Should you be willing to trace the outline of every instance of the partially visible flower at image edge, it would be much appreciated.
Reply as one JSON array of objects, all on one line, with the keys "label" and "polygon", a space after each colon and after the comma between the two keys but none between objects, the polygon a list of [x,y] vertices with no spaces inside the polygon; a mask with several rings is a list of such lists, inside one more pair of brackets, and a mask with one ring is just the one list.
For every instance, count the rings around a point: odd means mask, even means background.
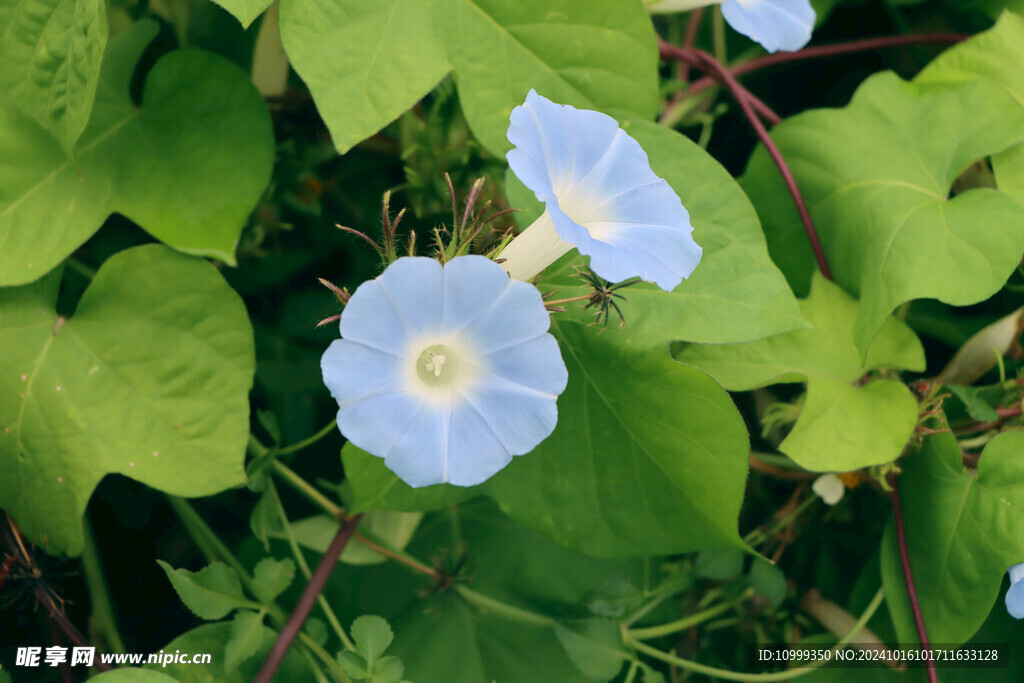
[{"label": "partially visible flower at image edge", "polygon": [[656,0],[645,2],[651,13],[673,13],[721,3],[723,16],[733,29],[760,44],[769,52],[800,50],[810,41],[817,15],[808,0]]},{"label": "partially visible flower at image edge", "polygon": [[637,276],[671,292],[699,263],[703,250],[693,241],[689,216],[674,189],[651,169],[646,153],[612,118],[602,113],[557,104],[531,90],[524,103],[512,111],[507,139],[516,146],[506,155],[512,172],[547,206],[542,216],[518,236],[499,255],[512,278],[529,280],[575,246],[581,254],[591,256],[590,267],[601,277],[615,283]]},{"label": "partially visible flower at image edge", "polygon": [[1010,567],[1008,570],[1011,585],[1005,596],[1005,602],[1008,613],[1013,617],[1017,619],[1024,619],[1024,563],[1020,563]]},{"label": "partially visible flower at image edge", "polygon": [[351,297],[340,318],[341,339],[333,341],[320,361],[324,380],[339,405],[338,424],[343,435],[358,447],[378,457],[404,481],[415,488],[444,482],[464,486],[478,485],[506,466],[514,456],[526,454],[553,432],[557,419],[556,400],[567,384],[567,372],[555,339],[548,332],[550,320],[539,292],[529,284],[510,279],[498,264],[481,256],[460,256],[443,265],[428,257],[401,257],[376,278],[362,284]]}]

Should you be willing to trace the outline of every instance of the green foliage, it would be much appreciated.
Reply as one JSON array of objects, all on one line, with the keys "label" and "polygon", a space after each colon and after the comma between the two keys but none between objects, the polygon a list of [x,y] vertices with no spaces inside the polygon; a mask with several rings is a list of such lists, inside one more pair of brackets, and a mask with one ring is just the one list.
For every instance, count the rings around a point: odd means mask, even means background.
[{"label": "green foliage", "polygon": [[395,657],[381,657],[393,641],[394,635],[386,620],[376,615],[364,615],[354,621],[351,628],[351,634],[357,651],[346,650],[338,654],[338,662],[348,675],[355,680],[365,680],[371,683],[398,683],[405,671],[401,661]]},{"label": "green foliage", "polygon": [[[450,513],[438,513],[427,520],[408,550],[420,556],[428,549],[443,549],[452,563],[459,553],[464,556],[458,578],[474,591],[520,609],[584,617],[583,598],[602,592],[603,585],[612,578],[643,586],[643,564],[635,560],[602,560],[578,554],[529,531],[497,512],[492,504],[481,501],[465,505]],[[508,683],[531,683],[542,679],[578,683],[590,680],[576,669],[553,631],[553,625],[509,619],[494,607],[478,606],[459,595],[458,588],[428,593],[399,608],[395,614],[385,614],[398,636],[390,651],[402,659],[410,679],[418,683],[474,683],[485,680],[498,680]],[[395,583],[381,570],[369,569],[359,576],[368,591],[386,590]]]},{"label": "green foliage", "polygon": [[578,621],[554,624],[555,633],[570,659],[581,673],[593,680],[609,681],[621,670],[624,661],[633,657],[622,645],[620,628],[616,621],[607,619],[590,618]]},{"label": "green foliage", "polygon": [[[559,421],[554,433],[528,456],[518,458],[485,484],[467,490],[443,485],[412,490],[389,472],[380,459],[346,447],[346,465],[358,509],[434,509],[483,491],[496,500],[506,514],[569,547],[598,556],[664,554],[741,543],[736,526],[746,476],[748,445],[741,419],[725,392],[706,374],[673,361],[665,351],[641,350],[632,342],[631,331],[601,335],[585,324],[588,314],[565,316],[552,322],[569,372],[569,385],[559,402]],[[702,520],[688,525],[674,524],[673,519]]]},{"label": "green foliage", "polygon": [[650,116],[656,106],[655,41],[647,15],[639,4],[608,0],[585,3],[570,0],[505,3],[488,0],[390,0],[384,3],[367,3],[356,0],[285,0],[281,7],[281,37],[294,66],[311,91],[341,153],[384,127],[424,96],[453,68],[456,73],[462,107],[477,139],[494,154],[501,154],[510,147],[504,136],[510,113],[531,88],[557,101],[602,110],[623,118]]},{"label": "green foliage", "polygon": [[101,683],[177,683],[177,679],[171,677],[161,672],[143,669],[126,668],[112,670],[95,677],[95,680],[103,681]]},{"label": "green foliage", "polygon": [[175,569],[162,560],[156,560],[167,576],[181,600],[196,616],[209,621],[222,619],[237,608],[249,607],[253,604],[244,597],[239,579],[233,569],[220,562],[212,563],[199,572],[194,573],[184,569]]},{"label": "green foliage", "polygon": [[248,430],[248,393],[253,377],[253,344],[251,327],[241,301],[210,264],[154,244],[124,251],[110,258],[97,274],[70,318],[54,310],[61,273],[56,272],[31,285],[0,290],[0,338],[7,351],[0,355],[0,425],[0,505],[16,516],[24,533],[54,553],[78,554],[82,546],[81,518],[92,491],[106,473],[119,473],[176,495],[195,496],[209,495],[244,482],[243,460]]},{"label": "green foliage", "polygon": [[[1024,248],[1024,207],[996,189],[975,188],[950,198],[951,184],[973,161],[1004,150],[1024,139],[1024,109],[1002,89],[979,79],[958,85],[905,83],[892,74],[881,74],[868,78],[845,109],[806,112],[781,123],[771,133],[797,179],[816,224],[836,281],[861,300],[854,327],[854,338],[862,358],[894,307],[914,298],[935,298],[957,306],[979,302],[999,290],[1019,262],[1019,254]],[[762,216],[771,254],[796,289],[806,290],[813,265],[797,214],[764,148],[755,151],[742,183]]]},{"label": "green foliage", "polygon": [[[100,681],[231,683],[254,680],[313,572],[348,515],[363,514],[274,680],[387,683],[505,683],[756,679],[771,670],[746,661],[748,644],[833,644],[860,618],[885,645],[916,642],[923,627],[934,643],[1009,643],[1008,669],[943,669],[942,683],[1018,680],[1024,673],[1024,633],[1004,608],[1007,567],[1024,560],[1024,415],[1024,265],[1024,4],[1019,0],[892,0],[880,3],[815,0],[819,43],[879,36],[823,58],[816,50],[764,59],[713,10],[648,15],[645,2],[610,0],[154,0],[0,0],[0,604],[0,682],[57,678],[57,668],[14,666],[18,647],[84,639],[104,652],[163,652],[166,662],[102,673]],[[382,195],[389,218],[405,208],[394,251],[458,250],[460,229],[478,209],[500,214],[467,248],[492,257],[514,223],[525,229],[545,208],[506,166],[508,116],[531,88],[558,102],[616,117],[683,202],[704,255],[693,275],[670,293],[645,283],[587,282],[586,259],[571,249],[537,280],[569,378],[552,435],[481,485],[410,487],[335,430],[338,405],[323,386],[320,362],[350,292],[381,271],[376,256],[337,222],[380,241]],[[706,61],[712,53],[783,119],[769,132],[807,204],[835,281],[823,276],[782,174]],[[926,680],[921,670],[823,668],[805,677],[812,681]],[[915,624],[892,513],[894,483],[901,497],[905,544],[924,624]],[[812,485],[820,471],[843,472],[842,503],[824,506]],[[696,47],[681,61],[658,61],[659,41]],[[210,654],[211,663],[172,662],[176,654]],[[179,497],[217,496],[194,508]]]},{"label": "green foliage", "polygon": [[77,0],[70,2],[55,0],[3,0],[0,4],[0,59],[4,66],[0,73],[0,84],[12,102],[43,128],[56,137],[66,155],[73,156],[74,145],[86,128],[99,80],[101,62],[108,35],[106,4],[101,0]]},{"label": "green foliage", "polygon": [[267,649],[272,645],[275,639],[275,633],[263,626],[264,613],[243,609],[236,612],[231,623],[230,635],[224,647],[225,651],[224,669],[228,672],[235,671],[240,664],[258,653]]},{"label": "green foliage", "polygon": [[[255,678],[272,644],[276,634],[269,628],[263,626],[264,645],[251,656],[243,661],[233,671],[227,668],[226,647],[234,627],[230,621],[201,625],[183,634],[161,648],[166,653],[210,653],[211,663],[200,665],[190,663],[148,664],[147,669],[164,672],[180,683],[251,683]],[[283,681],[299,681],[310,680],[313,675],[306,661],[297,651],[290,651],[285,657],[276,675]]]},{"label": "green foliage", "polygon": [[159,60],[146,79],[140,107],[131,100],[130,86],[135,64],[158,30],[152,22],[138,22],[112,40],[106,53],[93,112],[77,146],[73,163],[53,137],[0,93],[0,157],[8,161],[0,170],[0,243],[0,286],[34,281],[58,264],[96,231],[113,211],[131,218],[157,238],[178,249],[234,263],[234,251],[243,222],[268,183],[273,159],[273,137],[266,105],[243,73],[220,57],[198,50],[175,51]]},{"label": "green foliage", "polygon": [[877,378],[864,384],[859,380],[869,372],[879,368],[924,370],[924,355],[919,341],[909,328],[894,317],[886,320],[863,363],[856,344],[855,322],[861,306],[837,286],[815,274],[809,297],[801,302],[801,310],[814,329],[796,330],[761,341],[738,345],[688,345],[677,356],[678,360],[705,369],[728,389],[738,392],[775,383],[807,381],[807,393],[797,423],[779,448],[806,469],[821,471],[845,471],[896,460],[914,429],[918,413],[917,401],[901,381]]},{"label": "green foliage", "polygon": [[290,559],[278,560],[271,557],[266,557],[259,561],[253,569],[253,582],[252,586],[254,594],[263,604],[270,605],[280,594],[284,592],[293,581],[296,567],[294,562]]},{"label": "green foliage", "polygon": [[[972,637],[992,609],[1007,567],[1024,560],[1024,540],[1019,531],[1024,521],[1024,434],[1017,432],[1004,433],[990,441],[980,456],[976,472],[963,466],[960,448],[949,432],[928,437],[922,450],[908,459],[906,468],[899,481],[909,554],[919,600],[931,640],[943,643],[963,643]],[[891,520],[881,543],[881,570],[890,612],[901,642],[918,642],[900,566],[894,528]]]}]

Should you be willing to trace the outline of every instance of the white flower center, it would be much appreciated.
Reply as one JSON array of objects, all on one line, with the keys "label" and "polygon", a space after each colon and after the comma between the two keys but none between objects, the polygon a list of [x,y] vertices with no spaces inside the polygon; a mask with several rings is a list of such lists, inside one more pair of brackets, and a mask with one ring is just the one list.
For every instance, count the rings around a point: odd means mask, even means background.
[{"label": "white flower center", "polygon": [[431,387],[437,387],[448,386],[457,380],[460,369],[456,354],[454,354],[451,348],[441,344],[435,344],[424,349],[420,354],[416,362],[416,369],[417,375],[422,382]]}]

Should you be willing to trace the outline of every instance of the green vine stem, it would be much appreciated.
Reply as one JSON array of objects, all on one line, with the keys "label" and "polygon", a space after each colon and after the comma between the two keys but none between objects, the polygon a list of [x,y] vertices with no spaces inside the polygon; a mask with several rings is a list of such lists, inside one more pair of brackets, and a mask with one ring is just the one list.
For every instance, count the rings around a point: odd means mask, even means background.
[{"label": "green vine stem", "polygon": [[456,584],[453,589],[468,603],[482,610],[511,621],[526,625],[538,627],[548,627],[554,625],[554,619],[545,615],[538,614],[500,601],[480,593],[460,584]]},{"label": "green vine stem", "polygon": [[[301,549],[295,538],[286,512],[277,492],[272,480],[268,480],[266,495],[270,496],[273,502],[293,556],[299,568],[307,582],[311,581],[312,573]],[[327,620],[344,647],[355,651],[355,645],[348,636],[337,617],[324,596],[320,593],[317,597],[317,602]]]},{"label": "green vine stem", "polygon": [[87,514],[83,523],[84,542],[82,560],[83,570],[91,605],[91,626],[105,642],[113,652],[123,653],[128,651],[119,633],[112,601],[96,539],[89,516]]},{"label": "green vine stem", "polygon": [[337,426],[337,421],[333,419],[316,433],[309,437],[289,446],[280,448],[277,455],[287,455],[302,450],[315,443],[336,430]]},{"label": "green vine stem", "polygon": [[273,474],[302,496],[331,516],[340,519],[345,516],[342,508],[333,502],[294,471],[278,460],[273,462]]},{"label": "green vine stem", "polygon": [[[725,680],[736,681],[768,682],[773,681],[787,681],[810,673],[829,663],[823,659],[807,666],[777,672],[755,673],[744,673],[708,666],[667,653],[650,646],[631,636],[629,630],[623,629],[623,643],[648,656],[689,671],[711,677]],[[832,648],[833,654],[845,648],[869,622],[884,599],[884,591],[880,588],[860,618],[847,634]]]},{"label": "green vine stem", "polygon": [[692,628],[734,608],[743,601],[754,595],[754,588],[748,588],[739,598],[719,604],[672,622],[655,626],[631,629],[626,629],[629,637],[638,640],[649,640]]},{"label": "green vine stem", "polygon": [[818,500],[818,496],[813,493],[806,498],[792,511],[784,517],[776,522],[768,529],[763,531],[759,528],[755,529],[746,535],[743,540],[751,545],[756,545],[770,538],[777,532],[782,529],[799,516],[810,507]]}]

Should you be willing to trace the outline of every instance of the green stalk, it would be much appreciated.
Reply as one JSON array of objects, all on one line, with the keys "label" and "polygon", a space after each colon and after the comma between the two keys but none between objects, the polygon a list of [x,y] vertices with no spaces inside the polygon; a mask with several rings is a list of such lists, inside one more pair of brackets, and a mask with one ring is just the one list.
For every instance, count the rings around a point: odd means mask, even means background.
[{"label": "green stalk", "polygon": [[92,624],[114,653],[124,653],[128,651],[118,631],[114,608],[90,518],[86,516],[83,523],[84,541],[82,560],[84,573],[92,611]]},{"label": "green stalk", "polygon": [[[624,643],[647,655],[683,669],[711,677],[734,681],[768,682],[773,681],[785,681],[805,675],[817,670],[829,662],[823,659],[806,666],[777,672],[761,673],[744,673],[708,666],[661,651],[631,637],[628,631],[624,633]],[[884,589],[879,589],[861,617],[846,635],[831,649],[834,653],[845,648],[868,623],[884,599]]]},{"label": "green stalk", "polygon": [[[303,554],[295,538],[286,512],[277,493],[272,480],[267,480],[267,495],[271,496],[283,528],[285,535],[294,558],[307,582],[311,579],[312,574]],[[341,643],[348,649],[355,650],[354,644],[350,639],[324,596],[320,594],[317,598],[317,602]]]},{"label": "green stalk", "polygon": [[334,503],[294,471],[278,460],[273,462],[273,472],[279,479],[312,503],[332,516],[339,519],[345,517],[342,508]]},{"label": "green stalk", "polygon": [[640,640],[647,640],[686,630],[732,609],[740,602],[752,596],[755,591],[749,587],[737,600],[725,602],[672,622],[660,625],[627,630],[629,637]]},{"label": "green stalk", "polygon": [[552,618],[513,606],[477,592],[461,584],[457,584],[453,587],[457,593],[471,605],[506,619],[530,626],[543,627],[553,626],[554,622]]},{"label": "green stalk", "polygon": [[299,451],[315,443],[331,433],[337,428],[337,421],[333,419],[326,425],[313,435],[296,443],[278,450],[278,455],[285,455]]}]

